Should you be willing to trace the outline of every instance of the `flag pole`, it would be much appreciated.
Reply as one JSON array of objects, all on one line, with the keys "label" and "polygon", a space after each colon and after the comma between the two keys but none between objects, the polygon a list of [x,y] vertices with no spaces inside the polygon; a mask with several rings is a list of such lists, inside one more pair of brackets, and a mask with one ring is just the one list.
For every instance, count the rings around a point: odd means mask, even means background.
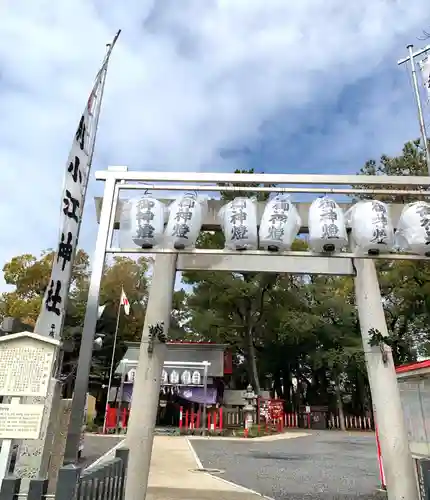
[{"label": "flag pole", "polygon": [[[64,457],[64,464],[75,463],[77,457],[79,444],[81,437],[84,399],[88,388],[88,384],[91,362],[91,354],[93,350],[94,334],[90,335],[83,335],[79,352],[78,363],[75,380],[75,388],[72,402],[69,425]],[[106,79],[107,69],[111,54],[121,32],[119,29],[111,43],[107,45],[107,50],[101,67],[97,74],[93,88],[89,100],[93,100],[96,92],[99,92],[94,111],[94,118],[91,123],[91,132],[89,144],[88,159],[90,167],[87,169],[88,174],[83,187],[82,194],[83,206],[85,201],[88,185],[88,179],[95,148],[95,142],[97,135],[99,118]],[[90,102],[87,102],[87,111],[89,106]],[[77,232],[79,237],[80,225]]]},{"label": "flag pole", "polygon": [[109,402],[109,397],[112,384],[114,365],[118,332],[120,319],[121,307],[121,299],[122,295],[121,295],[118,307],[117,314],[116,325],[113,344],[111,360],[109,376],[107,392],[107,398],[106,403],[104,420],[103,427],[103,435],[106,431],[107,417]]},{"label": "flag pole", "polygon": [[[122,30],[118,30],[116,34],[111,43],[107,44],[107,50],[102,66],[97,75],[95,81],[97,82],[101,72],[102,74],[101,78],[100,91],[100,97],[97,101],[97,111],[94,112],[94,121],[93,125],[94,131],[92,135],[92,138],[89,149],[89,168],[91,168],[94,153],[96,138],[97,136],[99,119],[100,115],[101,105],[103,98],[105,84],[107,73],[108,66],[111,54],[114,47]],[[87,188],[88,184],[87,182],[85,188]]]},{"label": "flag pole", "polygon": [[418,114],[421,136],[425,153],[425,156],[428,173],[430,176],[430,150],[428,140],[421,99],[418,81],[416,73],[415,60],[414,62],[415,57],[421,55],[430,50],[430,45],[414,53],[413,50],[413,45],[409,44],[407,48],[409,52],[409,56],[406,58],[398,61],[398,66],[408,61],[410,62],[411,68],[412,79],[414,91]]}]

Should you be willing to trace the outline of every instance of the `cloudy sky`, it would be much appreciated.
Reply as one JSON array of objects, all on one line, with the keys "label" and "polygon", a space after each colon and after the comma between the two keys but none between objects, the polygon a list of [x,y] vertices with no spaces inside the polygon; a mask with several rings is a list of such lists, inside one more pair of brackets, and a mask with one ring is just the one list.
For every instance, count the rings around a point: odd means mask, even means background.
[{"label": "cloudy sky", "polygon": [[[350,173],[358,171],[368,157],[398,153],[404,142],[419,135],[410,81],[405,67],[397,68],[396,61],[405,54],[407,42],[420,47],[426,43],[419,40],[423,29],[430,29],[429,0],[365,0],[350,2],[343,0],[132,0],[120,3],[103,0],[3,0],[1,5],[0,52],[0,265],[18,253],[37,253],[55,245],[58,233],[60,198],[64,168],[74,131],[107,44],[119,27],[123,31],[111,59],[93,170],[117,163],[136,170],[205,171],[229,171],[238,167],[274,173]],[[94,248],[96,227],[93,197],[103,189],[92,177],[80,244],[91,254]],[[1,278],[0,291],[6,289]]]}]

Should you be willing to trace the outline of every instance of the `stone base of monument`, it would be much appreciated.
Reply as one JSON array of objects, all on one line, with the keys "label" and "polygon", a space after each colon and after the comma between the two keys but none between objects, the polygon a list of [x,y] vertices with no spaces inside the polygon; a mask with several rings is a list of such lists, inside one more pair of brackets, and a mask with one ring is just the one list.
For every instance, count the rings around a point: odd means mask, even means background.
[{"label": "stone base of monument", "polygon": [[41,431],[39,439],[31,440],[24,440],[20,443],[17,456],[14,473],[17,476],[22,478],[20,494],[26,494],[28,491],[30,479],[39,478],[47,478],[51,462],[54,442],[54,437],[57,431],[57,424],[59,420],[61,401],[61,385],[58,380],[52,378],[49,387],[48,393],[46,397],[31,397],[23,398],[25,404],[44,404],[44,410]]},{"label": "stone base of monument", "polygon": [[55,493],[59,470],[63,463],[66,444],[68,427],[70,419],[72,399],[62,399],[60,402],[60,408],[52,449],[52,456],[48,472],[48,481],[49,479],[48,493],[51,494]]}]

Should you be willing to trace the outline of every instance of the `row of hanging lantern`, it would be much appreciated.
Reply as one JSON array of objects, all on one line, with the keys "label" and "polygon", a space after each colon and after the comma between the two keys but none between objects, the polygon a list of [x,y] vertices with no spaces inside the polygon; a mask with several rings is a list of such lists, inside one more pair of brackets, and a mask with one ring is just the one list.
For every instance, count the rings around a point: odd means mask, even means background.
[{"label": "row of hanging lantern", "polygon": [[[201,385],[202,381],[202,377],[201,373],[197,369],[192,372],[189,370],[185,370],[180,374],[177,370],[173,370],[169,373],[163,368],[161,379],[163,385],[176,385],[180,384],[189,386],[192,385]],[[135,368],[131,368],[126,375],[126,382],[133,383],[135,382],[136,370]]]},{"label": "row of hanging lantern", "polygon": [[[395,232],[389,206],[385,203],[373,200],[364,200],[355,204],[346,212],[331,198],[324,196],[311,202],[308,217],[309,236],[308,241],[310,250],[317,253],[338,253],[349,245],[347,228],[351,228],[351,242],[356,251],[371,254],[396,251],[430,256],[430,204],[422,201],[411,203],[404,206]],[[194,247],[208,209],[207,200],[194,193],[187,193],[179,197],[168,207],[148,193],[141,198],[125,202],[120,221],[120,248],[131,248],[134,244],[147,250],[161,245],[180,250]],[[255,198],[237,197],[223,206],[218,213],[220,224],[225,237],[225,248],[232,250],[255,250],[260,248],[272,251],[288,251],[299,233],[302,222],[297,209],[288,195],[278,194],[267,201],[259,225],[257,211],[258,203]]]},{"label": "row of hanging lantern", "polygon": [[195,245],[207,211],[207,202],[205,198],[198,197],[196,193],[187,193],[173,201],[168,207],[148,193],[139,199],[134,199],[124,203],[120,221],[120,247],[125,248],[130,248],[130,243],[146,249],[150,249],[160,245],[172,246],[178,250],[189,248]]},{"label": "row of hanging lantern", "polygon": [[195,385],[201,385],[201,373],[197,370],[192,372],[189,370],[184,370],[180,375],[178,371],[172,370],[169,375],[163,368],[162,375],[162,385],[168,385],[166,384],[176,385],[181,384],[186,386]]}]

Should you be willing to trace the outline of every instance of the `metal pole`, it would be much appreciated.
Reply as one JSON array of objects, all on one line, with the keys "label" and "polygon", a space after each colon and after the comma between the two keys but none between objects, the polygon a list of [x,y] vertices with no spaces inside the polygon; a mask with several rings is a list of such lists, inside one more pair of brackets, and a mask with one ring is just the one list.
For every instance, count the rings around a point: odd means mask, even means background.
[{"label": "metal pole", "polygon": [[74,464],[77,460],[84,415],[85,401],[88,388],[88,383],[91,366],[94,338],[98,315],[98,305],[101,279],[103,274],[106,247],[108,243],[108,234],[113,212],[115,188],[116,181],[112,178],[105,183],[104,198],[100,221],[100,224],[92,266],[92,271],[90,281],[87,304],[77,369],[74,393],[72,401],[70,420],[65,451],[64,464]]},{"label": "metal pole", "polygon": [[413,54],[413,45],[411,44],[407,46],[409,52],[409,56],[408,60],[410,61],[412,77],[413,85],[418,114],[421,136],[425,153],[427,169],[430,176],[430,150],[428,142],[425,122],[424,118],[418,81],[416,71],[415,63],[414,58],[417,54]]},{"label": "metal pole", "polygon": [[[429,186],[430,182],[427,176],[391,176],[347,174],[340,175],[314,174],[265,174],[255,173],[249,174],[186,172],[172,172],[124,171],[124,166],[118,166],[116,171],[111,170],[112,166],[107,170],[94,172],[97,180],[105,180],[109,177],[115,177],[118,181],[150,182],[164,182],[163,190],[169,190],[168,182],[177,183],[188,183],[195,182],[201,184],[210,183],[214,184],[225,183],[233,183],[239,185],[245,185],[241,190],[248,189],[246,185],[251,183],[262,184],[317,185],[324,186],[324,192],[328,192],[326,186],[333,185],[343,186],[352,185],[375,186],[389,186],[393,193],[397,192],[394,187],[417,186]],[[253,191],[260,192],[262,187],[255,187]],[[129,185],[125,184],[118,189],[127,189]],[[214,191],[220,191],[219,186],[213,186]],[[198,191],[200,186],[193,186],[194,190]],[[148,189],[147,184],[141,188]]]},{"label": "metal pole", "polygon": [[207,389],[208,367],[208,362],[204,360],[204,372],[203,376],[204,394],[203,410],[202,423],[203,427],[202,434],[206,436],[207,415]]},{"label": "metal pole", "polygon": [[106,429],[107,410],[108,408],[110,391],[111,389],[114,366],[116,348],[118,332],[120,318],[121,306],[121,299],[119,302],[117,314],[116,326],[113,344],[112,355],[109,375],[106,404],[104,420],[103,429],[103,433],[105,433]]},{"label": "metal pole", "polygon": [[367,367],[372,399],[376,412],[378,428],[389,500],[419,500],[413,461],[411,455],[397,380],[391,349],[387,346],[369,346],[370,329],[378,330],[383,336],[388,336],[383,306],[376,269],[373,261],[368,259],[354,259],[356,271],[355,286],[356,299],[364,352]]},{"label": "metal pole", "polygon": [[166,344],[154,336],[168,335],[176,270],[176,255],[156,255],[150,292],[140,348],[139,361],[135,377],[131,409],[126,438],[127,447],[130,451],[127,474],[125,499],[134,500],[146,498],[155,424],[157,415],[162,371],[167,349]]}]

